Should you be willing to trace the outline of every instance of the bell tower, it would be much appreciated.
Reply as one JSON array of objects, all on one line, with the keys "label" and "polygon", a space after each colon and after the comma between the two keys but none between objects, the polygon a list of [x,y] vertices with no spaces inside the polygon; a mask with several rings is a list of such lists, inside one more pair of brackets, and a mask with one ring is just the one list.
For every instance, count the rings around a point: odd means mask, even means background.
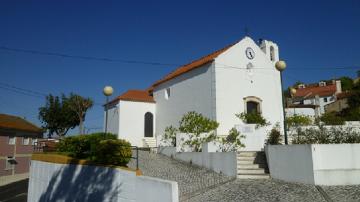
[{"label": "bell tower", "polygon": [[260,45],[259,45],[261,50],[265,53],[269,60],[275,63],[278,61],[279,61],[279,49],[276,43],[273,42],[268,40],[260,40]]}]

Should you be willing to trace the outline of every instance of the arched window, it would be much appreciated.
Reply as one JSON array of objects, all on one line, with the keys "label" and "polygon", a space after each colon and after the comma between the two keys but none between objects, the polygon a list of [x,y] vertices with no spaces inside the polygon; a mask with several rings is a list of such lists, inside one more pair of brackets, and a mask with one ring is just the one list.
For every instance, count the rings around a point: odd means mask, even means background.
[{"label": "arched window", "polygon": [[144,119],[144,136],[147,137],[153,137],[153,114],[151,112],[147,112],[146,114],[145,112]]},{"label": "arched window", "polygon": [[262,101],[260,98],[254,96],[244,97],[244,108],[246,113],[262,113],[262,109],[261,105]]},{"label": "arched window", "polygon": [[273,61],[275,60],[275,51],[273,46],[270,46],[270,60]]}]

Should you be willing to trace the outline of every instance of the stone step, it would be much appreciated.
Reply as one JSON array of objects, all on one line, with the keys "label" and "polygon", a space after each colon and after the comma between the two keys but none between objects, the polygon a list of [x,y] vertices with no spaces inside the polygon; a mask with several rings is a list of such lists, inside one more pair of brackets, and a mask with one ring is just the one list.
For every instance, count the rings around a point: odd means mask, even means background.
[{"label": "stone step", "polygon": [[264,169],[259,168],[257,169],[238,169],[237,172],[239,174],[249,175],[250,173],[250,175],[253,174],[266,174]]},{"label": "stone step", "polygon": [[240,179],[269,179],[270,177],[270,176],[266,174],[258,175],[245,175],[241,174],[239,175],[238,173],[237,178]]},{"label": "stone step", "polygon": [[238,169],[255,169],[260,168],[264,168],[267,166],[264,164],[237,164]]},{"label": "stone step", "polygon": [[237,163],[238,167],[240,165],[253,165],[254,163],[254,161],[253,160],[247,161],[249,160],[238,160]]},{"label": "stone step", "polygon": [[239,157],[238,155],[237,160],[240,161],[255,161],[255,158],[257,157]]},{"label": "stone step", "polygon": [[255,157],[256,156],[258,152],[238,152],[237,155],[239,157]]}]

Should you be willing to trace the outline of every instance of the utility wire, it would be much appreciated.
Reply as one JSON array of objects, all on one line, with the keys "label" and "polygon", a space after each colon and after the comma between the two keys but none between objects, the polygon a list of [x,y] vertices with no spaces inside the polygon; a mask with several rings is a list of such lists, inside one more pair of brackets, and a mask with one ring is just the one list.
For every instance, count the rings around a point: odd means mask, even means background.
[{"label": "utility wire", "polygon": [[10,52],[19,52],[31,54],[40,55],[54,56],[66,58],[70,58],[86,60],[104,61],[107,62],[117,62],[131,64],[141,64],[157,66],[170,66],[177,65],[179,64],[163,63],[147,61],[128,60],[122,59],[116,59],[100,57],[86,56],[73,55],[69,54],[54,52],[41,51],[26,49],[21,49],[13,48],[2,46],[0,46],[0,50],[2,50]]},{"label": "utility wire", "polygon": [[[0,50],[1,50],[9,52],[18,52],[31,54],[38,55],[54,56],[66,58],[70,58],[86,60],[100,61],[109,62],[115,62],[133,64],[140,64],[156,66],[183,66],[183,64],[167,63],[156,62],[150,61],[126,60],[127,59],[116,59],[103,57],[83,56],[75,55],[64,53],[54,52],[42,51],[27,49],[23,49],[13,48],[5,46],[0,46]],[[287,68],[288,71],[295,70],[301,71],[302,70],[310,71],[313,70],[345,70],[360,69],[360,65],[358,66],[336,67],[325,68],[315,67],[293,67]],[[221,64],[230,68],[243,69],[248,69],[245,67],[239,67]],[[267,68],[263,68],[257,67],[253,69],[269,69]]]}]

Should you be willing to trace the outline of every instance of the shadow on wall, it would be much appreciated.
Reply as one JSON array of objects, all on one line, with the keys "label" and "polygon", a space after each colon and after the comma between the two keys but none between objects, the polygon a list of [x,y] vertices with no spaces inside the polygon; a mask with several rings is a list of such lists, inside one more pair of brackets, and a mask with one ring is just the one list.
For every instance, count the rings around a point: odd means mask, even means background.
[{"label": "shadow on wall", "polygon": [[116,180],[116,169],[108,168],[104,167],[88,166],[80,166],[72,164],[64,166],[62,165],[60,170],[59,170],[52,175],[47,188],[41,195],[39,200],[40,202],[57,201],[117,201],[117,198],[121,191],[121,182],[114,183]]}]

